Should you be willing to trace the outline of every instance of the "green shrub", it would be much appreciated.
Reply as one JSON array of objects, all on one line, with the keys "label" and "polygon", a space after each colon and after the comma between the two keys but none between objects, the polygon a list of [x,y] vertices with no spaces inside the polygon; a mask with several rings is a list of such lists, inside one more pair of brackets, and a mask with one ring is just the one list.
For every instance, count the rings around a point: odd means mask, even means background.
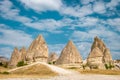
[{"label": "green shrub", "polygon": [[3,72],[1,73],[3,74],[9,74],[9,72],[5,72],[7,71]]},{"label": "green shrub", "polygon": [[19,63],[18,61],[17,67],[22,67],[20,66],[28,65],[23,62],[25,61],[20,61]]},{"label": "green shrub", "polygon": [[70,67],[67,69],[77,69],[77,67]]},{"label": "green shrub", "polygon": [[108,69],[109,69],[109,68],[108,64],[105,64],[105,68]]},{"label": "green shrub", "polygon": [[48,64],[52,64],[52,62],[48,62]]},{"label": "green shrub", "polygon": [[57,61],[53,61],[53,64],[57,63],[55,62]]},{"label": "green shrub", "polygon": [[86,65],[82,65],[83,69],[85,69]]},{"label": "green shrub", "polygon": [[2,62],[0,62],[0,66],[3,66]]},{"label": "green shrub", "polygon": [[109,64],[105,64],[105,68],[107,69],[111,69],[114,68],[114,64],[113,66],[110,62]]}]

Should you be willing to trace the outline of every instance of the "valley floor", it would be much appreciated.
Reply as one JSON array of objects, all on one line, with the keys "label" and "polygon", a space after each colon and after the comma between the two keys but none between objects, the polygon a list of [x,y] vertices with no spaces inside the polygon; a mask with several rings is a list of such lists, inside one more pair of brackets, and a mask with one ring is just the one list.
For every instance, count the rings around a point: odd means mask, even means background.
[{"label": "valley floor", "polygon": [[[22,77],[16,76],[18,77],[15,76],[11,77],[11,74],[7,75],[0,75],[0,76],[4,76],[2,77],[4,78],[0,77],[2,78],[0,80],[120,80],[120,75],[111,75],[97,74],[82,74],[78,71],[65,69],[52,65],[47,64],[38,62],[37,63],[33,63],[33,64],[18,68],[10,70],[8,71],[11,72],[17,71],[17,70],[22,72],[22,69],[28,68],[26,70],[29,68],[29,71],[33,65],[34,67],[38,65],[40,67],[39,65],[44,65],[48,67],[53,71],[56,73],[58,73],[58,75],[45,77],[36,76],[38,77],[32,76],[25,76],[25,75]],[[44,71],[46,71],[45,69]]]}]

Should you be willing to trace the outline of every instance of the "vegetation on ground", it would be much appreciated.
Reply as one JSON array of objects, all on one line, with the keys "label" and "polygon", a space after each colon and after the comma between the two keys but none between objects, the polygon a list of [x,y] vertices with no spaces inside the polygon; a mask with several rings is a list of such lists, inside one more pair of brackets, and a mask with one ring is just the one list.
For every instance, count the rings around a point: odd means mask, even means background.
[{"label": "vegetation on ground", "polygon": [[75,69],[78,71],[83,74],[97,74],[110,75],[120,75],[120,70],[105,70],[95,69],[89,70],[85,70]]},{"label": "vegetation on ground", "polygon": [[20,74],[24,75],[22,74],[29,75],[38,75],[43,76],[47,75],[50,76],[48,75],[52,76],[58,74],[54,72],[52,70],[46,66],[41,64],[36,64],[38,65],[35,65],[24,68],[19,69],[12,72],[14,74]]},{"label": "vegetation on ground", "polygon": [[10,74],[6,75],[4,75],[8,73],[6,72],[3,73],[5,74],[0,74],[0,78],[11,78],[24,77],[28,77],[26,78],[30,77],[34,78],[32,77],[40,77],[38,78],[45,77],[50,77],[58,75],[57,73],[52,71],[49,67],[46,66],[41,64],[38,64],[36,65],[31,66],[18,69],[14,71],[10,72]]},{"label": "vegetation on ground", "polygon": [[21,67],[22,66],[27,65],[24,61],[20,61],[19,63],[18,61],[17,67]]}]

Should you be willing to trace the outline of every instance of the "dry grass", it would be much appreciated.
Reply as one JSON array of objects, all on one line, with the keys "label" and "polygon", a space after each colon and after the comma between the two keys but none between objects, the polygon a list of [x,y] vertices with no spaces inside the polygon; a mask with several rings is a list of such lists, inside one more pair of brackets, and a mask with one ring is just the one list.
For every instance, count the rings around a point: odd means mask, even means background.
[{"label": "dry grass", "polygon": [[78,71],[83,74],[98,74],[111,75],[120,75],[120,70],[101,70],[97,69],[91,70],[85,70],[75,69]]},{"label": "dry grass", "polygon": [[0,74],[0,78],[11,78],[24,77],[38,77],[42,78],[43,77],[50,77],[58,75],[58,74],[54,72],[49,68],[47,66],[40,64],[36,64],[38,65],[34,65],[26,68],[19,69],[14,71],[9,74]]},{"label": "dry grass", "polygon": [[0,65],[0,72],[3,72],[9,70],[8,68],[2,67]]}]

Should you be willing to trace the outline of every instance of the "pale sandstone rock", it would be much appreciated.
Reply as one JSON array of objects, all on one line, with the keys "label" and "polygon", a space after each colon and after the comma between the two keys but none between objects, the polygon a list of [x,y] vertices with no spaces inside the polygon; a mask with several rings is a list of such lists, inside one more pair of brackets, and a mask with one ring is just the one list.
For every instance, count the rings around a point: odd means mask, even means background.
[{"label": "pale sandstone rock", "polygon": [[27,52],[26,53],[26,48],[24,47],[23,46],[20,50],[21,57],[21,61],[25,61],[26,54]]},{"label": "pale sandstone rock", "polygon": [[106,46],[102,40],[97,37],[95,37],[94,40],[93,44],[91,48],[91,51],[88,56],[87,60],[87,64],[91,65],[95,65],[98,66],[98,67],[103,69],[104,68],[104,64],[110,62],[112,62],[112,57],[109,50]]},{"label": "pale sandstone rock", "polygon": [[53,52],[52,54],[51,52],[48,58],[48,62],[52,62],[53,63],[54,61],[55,63],[58,58],[57,54]]},{"label": "pale sandstone rock", "polygon": [[103,61],[106,63],[112,62],[112,57],[109,49],[107,48],[106,48],[103,55],[105,55],[103,57]]},{"label": "pale sandstone rock", "polygon": [[72,41],[69,41],[65,48],[63,49],[60,56],[56,62],[56,64],[77,64],[82,63],[82,58],[79,52]]},{"label": "pale sandstone rock", "polygon": [[14,48],[14,50],[12,54],[10,59],[9,64],[8,66],[12,68],[15,67],[17,66],[15,65],[17,65],[20,60],[21,62],[21,54],[18,49],[19,48]]},{"label": "pale sandstone rock", "polygon": [[31,44],[29,48],[28,49],[26,56],[26,60],[29,62],[31,62],[36,61],[34,62],[38,61],[43,62],[47,62],[48,54],[48,47],[43,37],[41,36],[43,35],[39,35]]}]

